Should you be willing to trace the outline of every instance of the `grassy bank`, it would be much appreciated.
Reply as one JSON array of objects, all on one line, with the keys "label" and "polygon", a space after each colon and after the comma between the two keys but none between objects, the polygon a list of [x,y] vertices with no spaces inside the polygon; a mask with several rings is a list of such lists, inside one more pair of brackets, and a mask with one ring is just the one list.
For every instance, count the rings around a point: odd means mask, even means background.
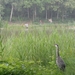
[{"label": "grassy bank", "polygon": [[[48,25],[50,24],[46,25],[46,24],[42,26],[35,25],[31,25],[27,31],[24,26],[12,25],[11,26],[9,25],[4,29],[3,29],[1,33],[2,33],[2,39],[1,37],[2,42],[0,43],[2,43],[4,47],[2,51],[2,56],[0,58],[1,61],[6,61],[8,62],[4,62],[0,64],[1,69],[0,70],[1,74],[2,72],[3,71],[9,75],[12,73],[14,75],[74,75],[75,73],[75,67],[74,69],[75,65],[74,66],[75,62],[75,50],[74,52],[75,48],[75,30],[69,29],[69,27],[65,25],[61,24],[60,25],[56,24]],[[56,61],[55,49],[54,44],[58,44],[60,49],[60,54],[63,59],[64,60],[66,64],[66,68],[65,72],[60,71],[58,67],[56,66],[55,59]],[[3,70],[5,69],[6,71]]]}]

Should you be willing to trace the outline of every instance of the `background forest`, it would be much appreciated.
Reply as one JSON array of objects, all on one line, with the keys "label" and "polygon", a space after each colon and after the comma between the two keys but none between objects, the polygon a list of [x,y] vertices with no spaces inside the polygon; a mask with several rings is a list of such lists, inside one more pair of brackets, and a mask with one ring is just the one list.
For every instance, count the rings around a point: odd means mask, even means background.
[{"label": "background forest", "polygon": [[33,21],[43,19],[47,19],[51,18],[55,20],[58,20],[59,19],[63,21],[65,19],[70,19],[68,18],[73,19],[75,18],[75,0],[0,0],[0,19],[3,18],[1,19],[10,21],[21,20],[25,20],[23,21],[27,20],[32,19]]}]

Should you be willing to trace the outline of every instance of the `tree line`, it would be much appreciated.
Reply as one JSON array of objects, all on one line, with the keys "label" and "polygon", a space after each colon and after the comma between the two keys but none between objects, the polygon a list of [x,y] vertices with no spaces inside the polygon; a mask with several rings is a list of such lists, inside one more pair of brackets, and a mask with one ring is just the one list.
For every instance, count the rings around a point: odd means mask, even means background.
[{"label": "tree line", "polygon": [[47,19],[51,18],[62,19],[60,20],[71,18],[75,18],[75,0],[0,0],[0,19],[9,19],[9,21],[12,21],[13,17],[18,18],[33,19],[33,21],[38,18],[41,19]]}]

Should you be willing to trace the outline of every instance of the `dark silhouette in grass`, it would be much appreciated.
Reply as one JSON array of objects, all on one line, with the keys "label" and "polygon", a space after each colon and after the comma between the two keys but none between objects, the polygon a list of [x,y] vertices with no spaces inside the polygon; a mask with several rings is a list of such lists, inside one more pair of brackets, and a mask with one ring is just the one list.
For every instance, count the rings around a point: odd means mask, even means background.
[{"label": "dark silhouette in grass", "polygon": [[60,57],[59,52],[59,47],[56,43],[55,45],[56,49],[56,63],[60,70],[64,71],[66,66],[62,58]]}]

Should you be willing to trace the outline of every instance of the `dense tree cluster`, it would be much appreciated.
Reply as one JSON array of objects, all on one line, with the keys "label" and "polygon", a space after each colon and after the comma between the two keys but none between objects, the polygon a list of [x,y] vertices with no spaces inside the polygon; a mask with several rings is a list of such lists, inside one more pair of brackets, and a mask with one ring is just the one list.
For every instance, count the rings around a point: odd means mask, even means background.
[{"label": "dense tree cluster", "polygon": [[40,18],[47,19],[51,18],[62,19],[63,20],[65,18],[74,18],[75,16],[74,12],[75,14],[75,0],[0,0],[0,20],[1,18],[5,19],[9,18],[9,19],[11,22],[13,17],[20,18],[33,19],[34,22],[35,18]]}]

